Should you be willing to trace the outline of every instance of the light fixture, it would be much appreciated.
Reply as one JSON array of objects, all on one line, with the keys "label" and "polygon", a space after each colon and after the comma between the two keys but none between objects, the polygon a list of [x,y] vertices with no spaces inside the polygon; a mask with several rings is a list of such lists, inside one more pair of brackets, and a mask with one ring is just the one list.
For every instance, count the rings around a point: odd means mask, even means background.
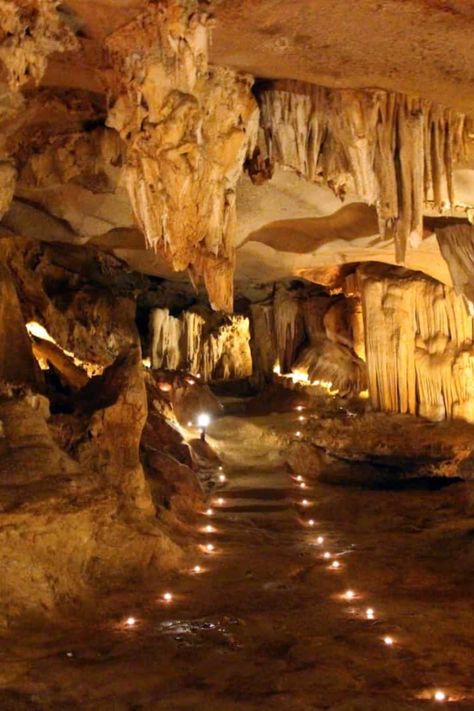
[{"label": "light fixture", "polygon": [[172,593],[168,592],[165,592],[163,595],[163,600],[167,603],[171,602],[173,600],[173,596]]},{"label": "light fixture", "polygon": [[133,627],[136,623],[136,618],[134,617],[128,617],[125,622],[125,625],[129,627]]},{"label": "light fixture", "polygon": [[219,505],[223,505],[225,502],[224,498],[220,497],[218,498],[217,499],[217,504]]},{"label": "light fixture", "polygon": [[207,533],[211,533],[215,531],[215,528],[213,526],[209,525],[208,524],[205,528],[205,532]]},{"label": "light fixture", "polygon": [[307,499],[303,499],[301,503],[302,506],[309,506],[309,501]]},{"label": "light fixture", "polygon": [[214,545],[212,544],[207,544],[205,547],[208,552],[210,552],[214,551]]},{"label": "light fixture", "polygon": [[340,563],[336,560],[337,561],[333,561],[332,565],[331,563],[331,568],[334,569],[338,569],[340,567]]},{"label": "light fixture", "polygon": [[305,421],[305,417],[301,415],[300,415],[298,419],[302,422]]},{"label": "light fixture", "polygon": [[305,482],[301,482],[299,485],[302,489],[306,488],[306,484]]},{"label": "light fixture", "polygon": [[212,508],[208,508],[205,513],[206,513],[207,516],[212,516],[214,512]]},{"label": "light fixture", "polygon": [[301,437],[301,433],[302,432],[298,431],[295,433],[296,437]]},{"label": "light fixture", "polygon": [[326,551],[323,555],[324,559],[328,560],[332,557],[330,552]]},{"label": "light fixture", "polygon": [[199,574],[202,570],[201,566],[199,565],[195,565],[193,569],[193,572],[197,574]]},{"label": "light fixture", "polygon": [[367,619],[372,620],[374,619],[375,614],[373,608],[367,608],[366,613]]},{"label": "light fixture", "polygon": [[438,702],[444,702],[446,699],[446,694],[441,690],[437,690],[434,694],[434,700]]},{"label": "light fixture", "polygon": [[321,545],[324,541],[324,537],[322,536],[320,536],[316,539],[318,544]]},{"label": "light fixture", "polygon": [[355,593],[351,590],[347,590],[344,594],[345,599],[350,600],[351,600],[355,597]]},{"label": "light fixture", "polygon": [[390,646],[392,646],[394,642],[393,638],[390,636],[385,636],[383,639],[385,645]]},{"label": "light fixture", "polygon": [[219,477],[219,481],[223,483],[224,482],[226,481],[226,476],[224,474],[220,474]]},{"label": "light fixture", "polygon": [[312,527],[313,526],[315,525],[315,521],[313,519],[309,519],[308,521],[308,525]]},{"label": "light fixture", "polygon": [[223,466],[220,466],[218,467],[219,471],[223,471]]},{"label": "light fixture", "polygon": [[192,421],[188,421],[187,425],[188,427],[192,427],[193,425]]},{"label": "light fixture", "polygon": [[303,481],[303,477],[301,475],[297,475],[296,478],[297,481],[299,482]]},{"label": "light fixture", "polygon": [[208,427],[210,423],[210,418],[209,414],[205,413],[200,413],[202,414],[199,414],[197,419],[197,423],[199,427],[204,428]]},{"label": "light fixture", "polygon": [[298,411],[302,411],[304,409],[302,405],[297,405],[295,409]]}]

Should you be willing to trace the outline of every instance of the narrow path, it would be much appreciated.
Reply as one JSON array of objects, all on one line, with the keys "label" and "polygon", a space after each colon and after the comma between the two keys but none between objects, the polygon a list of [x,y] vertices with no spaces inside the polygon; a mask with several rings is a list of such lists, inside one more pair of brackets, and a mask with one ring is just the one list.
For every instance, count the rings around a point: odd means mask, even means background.
[{"label": "narrow path", "polygon": [[[467,521],[459,516],[463,487],[441,492],[375,492],[308,484],[303,490],[282,464],[278,451],[283,437],[298,425],[295,412],[280,416],[247,419],[224,417],[211,429],[211,439],[223,457],[227,481],[209,502],[214,514],[202,516],[202,572],[180,576],[155,594],[131,592],[124,600],[124,614],[136,617],[134,628],[113,630],[109,624],[69,639],[12,648],[3,665],[3,685],[10,689],[0,700],[0,709],[86,709],[120,711],[151,709],[175,711],[201,709],[206,711],[263,710],[401,711],[439,707],[433,699],[437,688],[447,695],[450,709],[474,709],[474,697],[468,687],[472,672],[471,636],[472,582],[454,566],[454,533]],[[452,547],[446,556],[438,552],[435,539],[441,530]],[[166,604],[161,595],[171,589],[174,600]],[[207,554],[204,547],[210,543],[215,549]]]}]

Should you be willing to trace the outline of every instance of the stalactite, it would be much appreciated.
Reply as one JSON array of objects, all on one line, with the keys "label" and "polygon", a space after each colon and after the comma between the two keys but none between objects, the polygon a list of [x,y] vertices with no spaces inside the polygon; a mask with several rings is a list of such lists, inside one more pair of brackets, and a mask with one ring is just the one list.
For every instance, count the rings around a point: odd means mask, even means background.
[{"label": "stalactite", "polygon": [[325,181],[341,197],[350,189],[366,202],[377,207],[381,234],[395,237],[397,261],[403,262],[408,242],[416,247],[422,239],[422,219],[424,203],[428,202],[441,212],[457,207],[452,177],[453,166],[464,157],[473,138],[472,121],[463,115],[423,100],[377,90],[348,90],[330,89],[288,81],[265,86],[258,92],[262,120],[270,161],[291,168],[311,181]]},{"label": "stalactite", "polygon": [[150,314],[151,348],[151,364],[154,369],[186,369],[193,373],[201,375],[204,381],[248,377],[252,374],[252,358],[250,348],[250,332],[248,318],[236,315],[217,318],[210,315],[208,319],[193,311],[185,311],[177,318],[170,315],[168,309],[154,309]]},{"label": "stalactite", "polygon": [[258,125],[258,110],[251,92],[251,78],[225,68],[208,66],[208,17],[199,11],[197,2],[180,3],[175,0],[150,5],[138,18],[109,37],[107,44],[112,70],[110,74],[110,107],[107,124],[119,132],[127,147],[125,182],[136,217],[150,247],[161,253],[175,270],[191,269],[204,279],[213,308],[232,312],[235,215],[235,188],[246,156],[254,151]]},{"label": "stalactite", "polygon": [[460,418],[472,421],[474,417],[474,322],[468,311],[464,298],[457,296],[453,289],[417,273],[378,265],[364,267],[359,270],[365,326],[370,395],[375,408],[391,412],[418,414],[434,420]]}]

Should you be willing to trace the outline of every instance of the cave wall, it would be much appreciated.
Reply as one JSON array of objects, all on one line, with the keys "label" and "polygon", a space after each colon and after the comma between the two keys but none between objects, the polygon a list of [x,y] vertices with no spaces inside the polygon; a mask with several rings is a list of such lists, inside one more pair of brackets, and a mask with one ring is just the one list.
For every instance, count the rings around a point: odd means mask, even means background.
[{"label": "cave wall", "polygon": [[416,414],[434,420],[459,418],[469,421],[474,420],[474,322],[464,298],[456,294],[454,289],[418,273],[408,271],[401,268],[367,265],[358,270],[364,320],[369,390],[372,403],[375,408],[382,411]]}]

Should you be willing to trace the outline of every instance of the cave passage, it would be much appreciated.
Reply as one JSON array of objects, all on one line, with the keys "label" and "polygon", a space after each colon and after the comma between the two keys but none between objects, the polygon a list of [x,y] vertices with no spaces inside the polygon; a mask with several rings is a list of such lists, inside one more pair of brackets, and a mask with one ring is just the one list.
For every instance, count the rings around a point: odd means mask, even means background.
[{"label": "cave passage", "polygon": [[[71,617],[69,625],[40,627],[32,639],[6,637],[1,648],[2,679],[17,677],[18,682],[0,696],[3,709],[220,709],[392,709],[396,711],[423,708],[435,699],[448,698],[452,709],[472,708],[467,685],[472,669],[472,561],[464,555],[465,540],[472,535],[472,519],[466,513],[466,489],[461,483],[431,491],[420,487],[407,491],[327,485],[290,472],[279,452],[281,445],[301,439],[323,414],[297,405],[274,415],[224,415],[210,425],[207,438],[223,462],[211,472],[217,482],[196,520],[187,569],[164,578],[158,586],[136,585],[102,599],[90,620]],[[231,412],[242,405],[237,398],[224,398]]]}]

